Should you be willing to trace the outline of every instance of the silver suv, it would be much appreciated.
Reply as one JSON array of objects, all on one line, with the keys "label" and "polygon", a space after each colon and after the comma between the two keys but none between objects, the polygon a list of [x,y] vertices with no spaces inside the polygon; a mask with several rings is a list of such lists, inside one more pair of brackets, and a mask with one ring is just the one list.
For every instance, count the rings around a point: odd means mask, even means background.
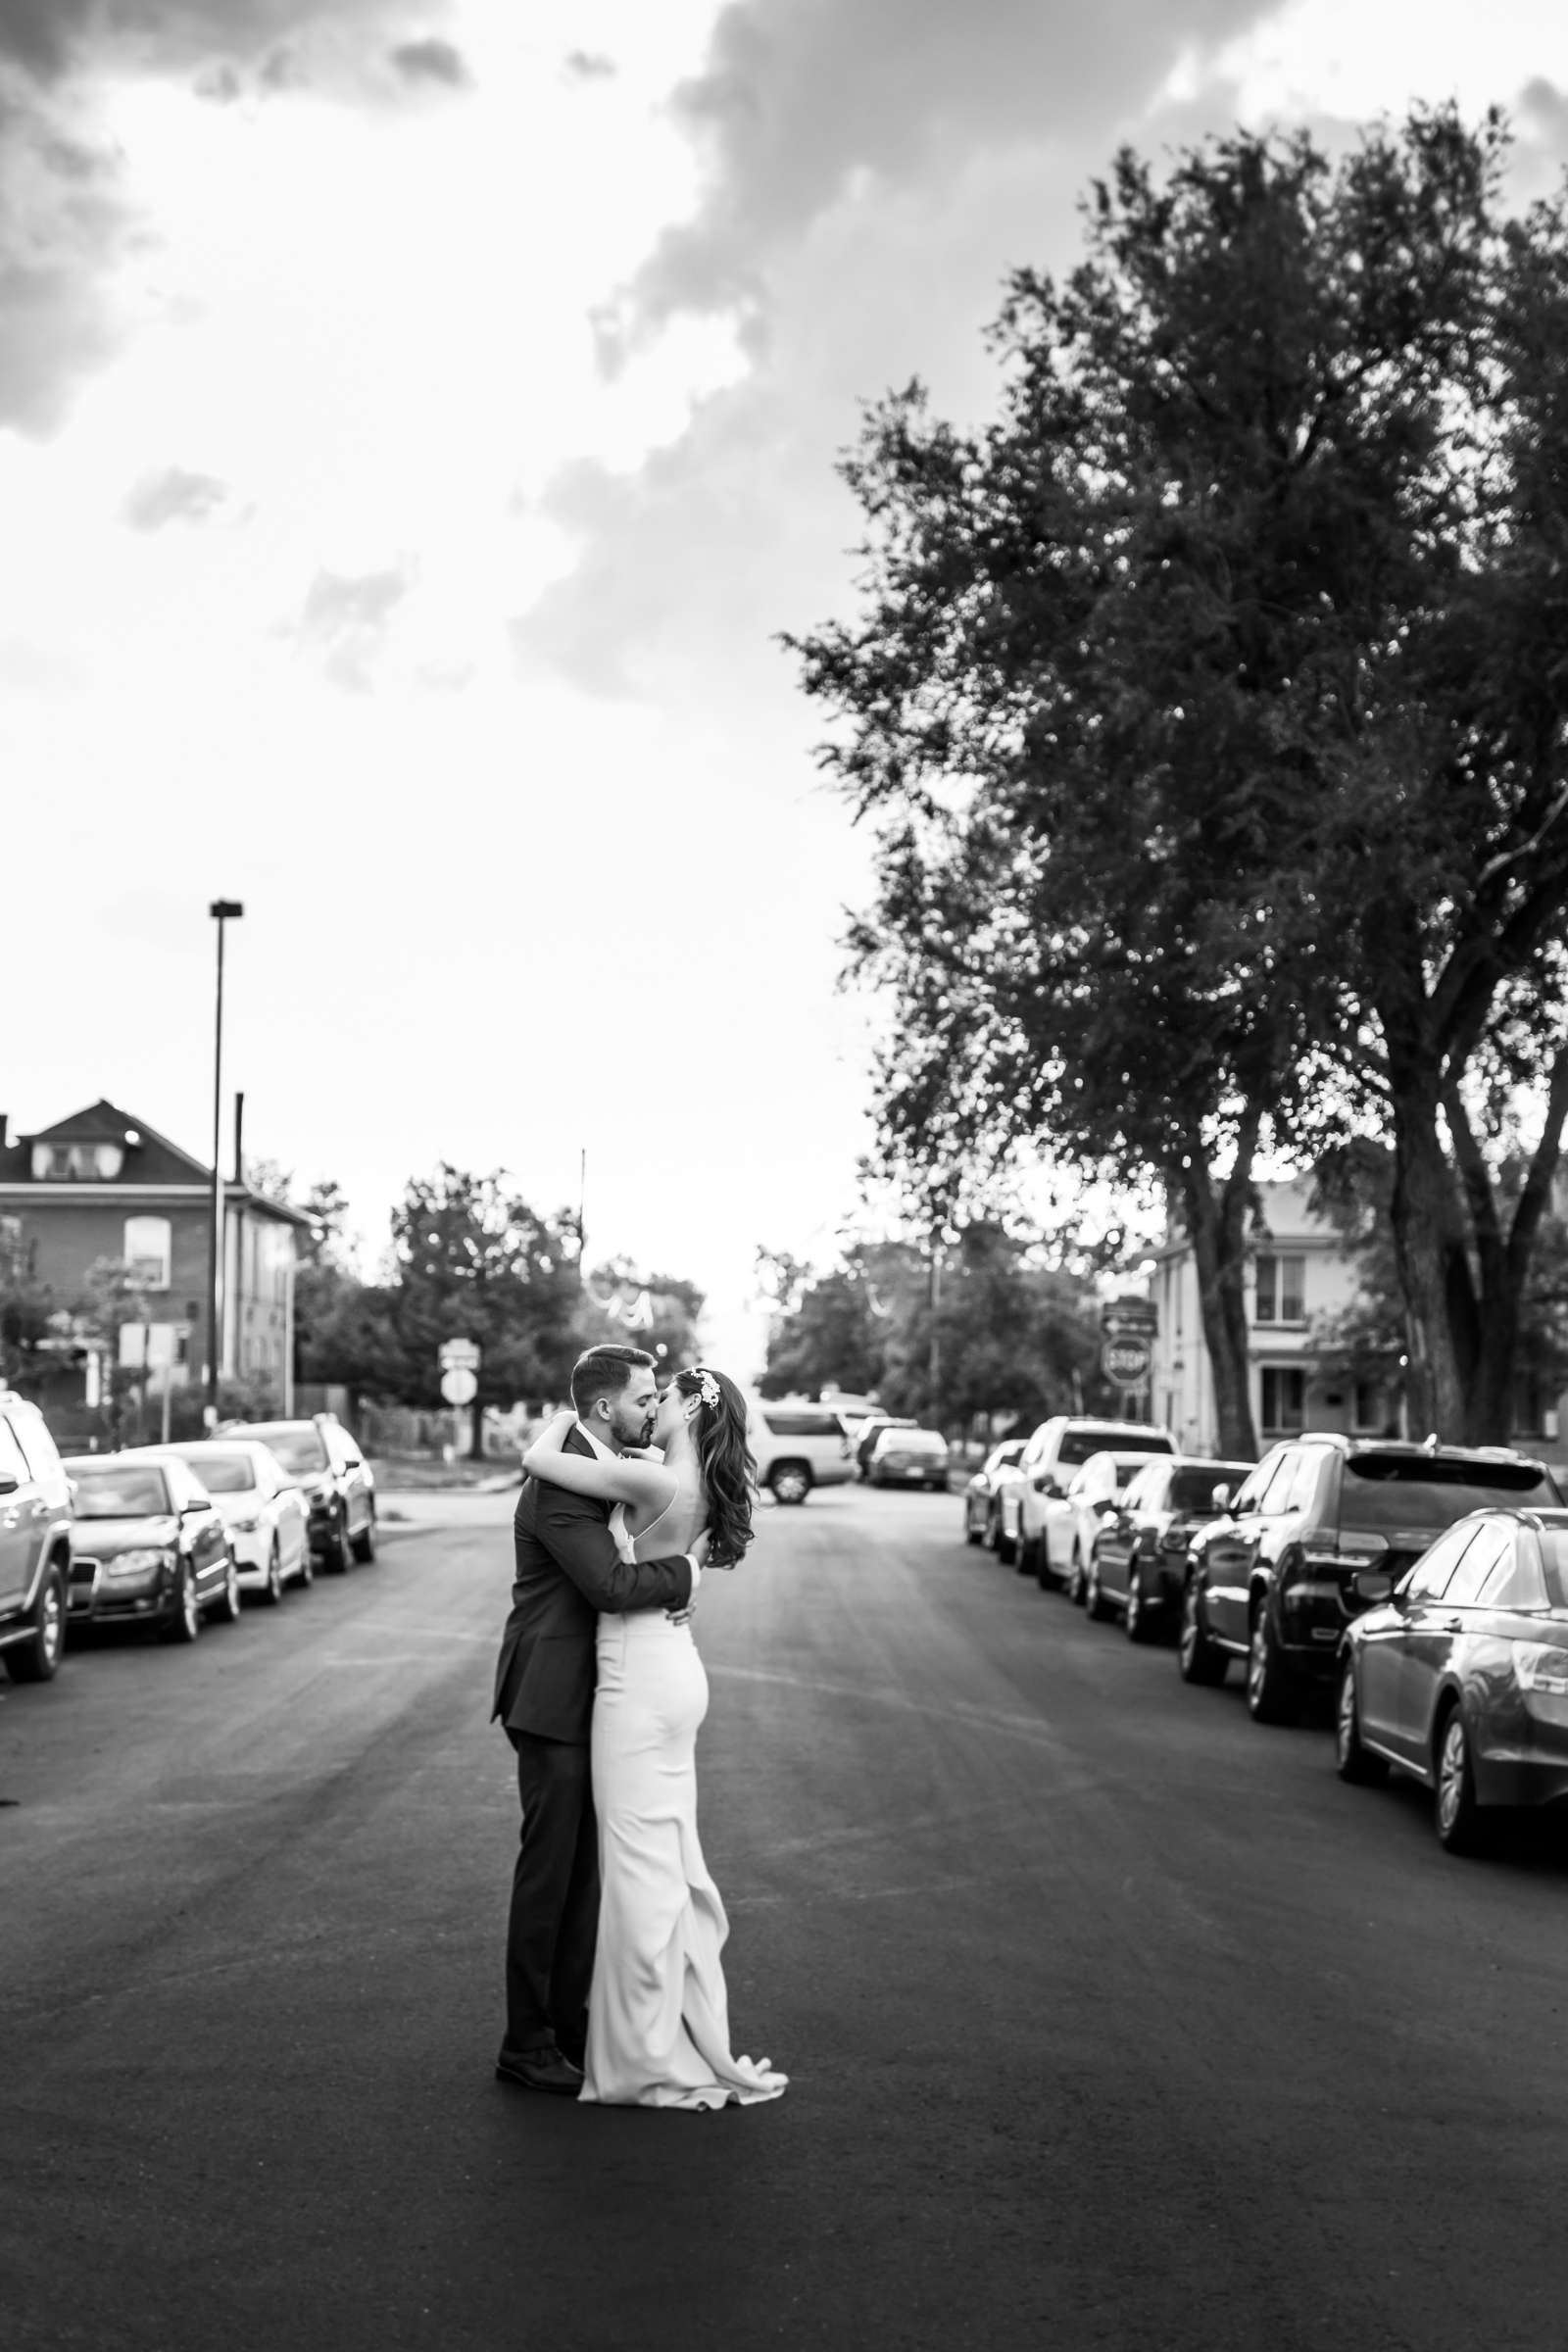
[{"label": "silver suv", "polygon": [[69,1479],[37,1406],[9,1391],[0,1389],[0,1657],[13,1682],[42,1682],[54,1678],[64,1653],[70,1586],[72,1506]]}]

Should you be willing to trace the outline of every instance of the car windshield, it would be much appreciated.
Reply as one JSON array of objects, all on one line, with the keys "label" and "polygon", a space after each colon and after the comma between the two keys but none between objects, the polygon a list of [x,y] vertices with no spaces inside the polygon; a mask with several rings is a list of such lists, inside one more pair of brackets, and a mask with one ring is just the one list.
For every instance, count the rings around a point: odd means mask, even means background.
[{"label": "car windshield", "polygon": [[1167,1499],[1172,1510],[1190,1512],[1212,1510],[1214,1490],[1218,1485],[1228,1484],[1234,1493],[1237,1486],[1247,1474],[1247,1466],[1220,1462],[1179,1469],[1172,1475]]},{"label": "car windshield", "polygon": [[1171,1451],[1169,1441],[1159,1433],[1138,1433],[1113,1424],[1090,1429],[1071,1429],[1063,1433],[1057,1456],[1058,1466],[1069,1467],[1081,1465],[1097,1452],[1107,1450],[1145,1454]]},{"label": "car windshield", "polygon": [[75,1465],[69,1471],[77,1488],[74,1502],[75,1516],[82,1519],[137,1518],[169,1515],[171,1507],[163,1471],[151,1466]]},{"label": "car windshield", "polygon": [[257,1484],[253,1462],[246,1454],[235,1452],[218,1454],[184,1455],[211,1494],[252,1492]]},{"label": "car windshield", "polygon": [[898,1431],[886,1434],[884,1442],[887,1451],[932,1452],[947,1451],[947,1442],[939,1433],[913,1429],[906,1431]]},{"label": "car windshield", "polygon": [[1347,1458],[1340,1509],[1342,1525],[1370,1533],[1444,1527],[1472,1511],[1501,1502],[1551,1505],[1557,1500],[1553,1484],[1540,1465],[1526,1461],[1443,1459],[1415,1456],[1370,1454]]},{"label": "car windshield", "polygon": [[288,1470],[295,1473],[311,1473],[328,1467],[328,1454],[319,1431],[313,1427],[275,1430],[258,1427],[254,1433],[260,1441],[265,1442]]}]

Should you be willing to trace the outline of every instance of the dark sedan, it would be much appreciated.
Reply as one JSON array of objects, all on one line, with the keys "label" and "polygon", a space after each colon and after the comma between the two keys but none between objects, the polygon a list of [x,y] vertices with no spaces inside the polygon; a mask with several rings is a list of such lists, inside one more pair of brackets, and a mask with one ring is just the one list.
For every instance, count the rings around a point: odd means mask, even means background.
[{"label": "dark sedan", "polygon": [[1000,1527],[1000,1475],[1018,1462],[1027,1440],[1014,1438],[993,1446],[980,1467],[967,1482],[963,1495],[963,1530],[965,1542],[995,1550]]},{"label": "dark sedan", "polygon": [[1349,1626],[1342,1646],[1336,1721],[1336,1760],[1341,1777],[1352,1783],[1382,1780],[1392,1765],[1411,1774],[1434,1791],[1436,1835],[1450,1853],[1480,1852],[1500,1809],[1549,1804],[1568,1797],[1568,1510],[1492,1508],[1479,1511],[1448,1528],[1384,1597]]},{"label": "dark sedan", "polygon": [[236,1622],[241,1606],[237,1571],[221,1517],[194,1472],[175,1456],[145,1456],[131,1449],[115,1455],[72,1457],[65,1466],[73,1487],[71,1619],[98,1624],[126,1620],[155,1626],[166,1640],[187,1642],[197,1639],[206,1611]]},{"label": "dark sedan", "polygon": [[1175,1625],[1181,1609],[1189,1543],[1198,1529],[1221,1515],[1215,1492],[1234,1493],[1250,1472],[1250,1463],[1157,1456],[1137,1473],[1112,1514],[1103,1520],[1091,1553],[1086,1592],[1087,1614],[1098,1620],[1121,1612],[1128,1638],[1135,1642],[1149,1642]]}]

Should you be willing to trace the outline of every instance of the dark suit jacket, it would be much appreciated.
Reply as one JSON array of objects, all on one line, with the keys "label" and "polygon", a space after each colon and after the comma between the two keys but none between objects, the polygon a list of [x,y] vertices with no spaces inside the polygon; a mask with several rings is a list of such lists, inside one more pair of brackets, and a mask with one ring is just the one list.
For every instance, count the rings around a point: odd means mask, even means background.
[{"label": "dark suit jacket", "polygon": [[[692,1566],[684,1553],[635,1564],[621,1560],[609,1526],[612,1505],[529,1478],[524,1485],[514,1519],[515,1578],[497,1666],[493,1713],[509,1729],[580,1745],[589,1741],[596,1679],[596,1635],[599,1615],[655,1607],[683,1607],[691,1597]],[[593,1457],[587,1440],[574,1428],[565,1439],[565,1450]]]}]

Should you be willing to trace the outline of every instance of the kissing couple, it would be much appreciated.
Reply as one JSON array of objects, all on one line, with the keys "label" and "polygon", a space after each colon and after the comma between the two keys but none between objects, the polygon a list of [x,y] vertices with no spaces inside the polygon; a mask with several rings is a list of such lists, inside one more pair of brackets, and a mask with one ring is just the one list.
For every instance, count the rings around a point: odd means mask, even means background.
[{"label": "kissing couple", "polygon": [[590,1348],[571,1372],[572,1412],[557,1415],[522,1459],[526,1477],[514,1519],[515,1578],[496,1673],[494,1708],[515,1750],[522,1822],[509,1916],[506,2034],[495,2067],[502,2080],[589,2102],[707,2110],[772,2099],[786,2088],[786,2076],[731,2051],[722,1960],[728,1921],[698,1841],[695,1746],[710,1691],[690,1622],[704,1569],[736,1567],[751,1543],[754,1476],[744,1397],[727,1376],[700,1367],[678,1372],[661,1399],[653,1356],[625,1346]]}]

